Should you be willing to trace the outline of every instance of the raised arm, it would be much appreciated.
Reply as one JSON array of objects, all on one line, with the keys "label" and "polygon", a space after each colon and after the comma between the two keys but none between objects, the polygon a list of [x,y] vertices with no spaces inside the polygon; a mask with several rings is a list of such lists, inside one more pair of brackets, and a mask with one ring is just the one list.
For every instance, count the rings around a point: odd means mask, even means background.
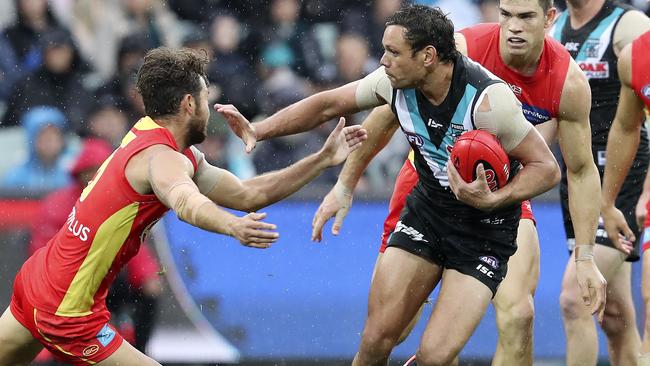
[{"label": "raised arm", "polygon": [[492,193],[487,184],[483,168],[480,164],[477,171],[477,179],[471,183],[465,183],[452,164],[447,164],[450,185],[457,198],[467,204],[482,210],[490,211],[499,208],[513,205],[536,196],[552,188],[560,180],[560,172],[556,161],[546,143],[537,130],[524,118],[520,104],[505,83],[498,83],[489,87],[475,114],[475,123],[477,128],[486,130],[496,135],[499,139],[510,158],[522,162],[523,168],[506,186]]},{"label": "raised arm", "polygon": [[[314,179],[326,168],[342,163],[353,150],[360,146],[365,137],[365,131],[359,126],[344,127],[345,120],[341,118],[338,125],[330,135],[320,151],[307,157],[284,169],[264,174],[247,180],[241,181],[231,173],[212,166],[203,160],[200,164],[198,180],[208,176],[217,177],[210,180],[214,182],[211,186],[202,182],[202,189],[211,200],[220,205],[242,211],[253,211],[279,201],[295,192]],[[218,169],[220,173],[216,173]]]},{"label": "raised arm", "polygon": [[175,212],[180,219],[194,226],[213,232],[232,236],[247,246],[258,248],[268,248],[278,237],[274,225],[258,221],[264,218],[265,214],[252,213],[242,217],[238,217],[218,207],[207,197],[201,193],[192,179],[193,173],[193,166],[185,156],[166,146],[156,145],[144,150],[139,171],[134,179],[146,181],[160,201]]},{"label": "raised arm", "polygon": [[261,122],[251,124],[234,106],[217,104],[214,107],[216,111],[223,114],[232,130],[241,138],[246,145],[247,152],[251,151],[257,141],[279,136],[289,135],[310,130],[321,124],[338,116],[354,113],[388,103],[392,98],[392,88],[382,66],[362,79],[331,90],[320,92],[287,107],[279,111]]},{"label": "raised arm", "polygon": [[637,97],[631,86],[631,46],[626,46],[620,54],[618,62],[618,70],[621,87],[617,111],[609,133],[606,154],[607,158],[603,180],[601,212],[608,235],[617,248],[629,253],[631,247],[619,238],[621,234],[626,237],[628,241],[634,241],[635,233],[631,232],[621,212],[615,206],[616,199],[634,158],[639,144],[641,126],[644,120],[642,101]]},{"label": "raised arm", "polygon": [[317,241],[322,240],[322,227],[332,216],[336,215],[332,230],[333,235],[338,235],[344,219],[352,204],[352,193],[360,178],[370,162],[378,152],[382,150],[390,140],[398,126],[396,118],[388,106],[382,106],[374,109],[361,125],[368,132],[368,139],[364,142],[363,146],[352,153],[346,161],[335,185],[325,197],[316,212],[312,224],[312,240]]}]

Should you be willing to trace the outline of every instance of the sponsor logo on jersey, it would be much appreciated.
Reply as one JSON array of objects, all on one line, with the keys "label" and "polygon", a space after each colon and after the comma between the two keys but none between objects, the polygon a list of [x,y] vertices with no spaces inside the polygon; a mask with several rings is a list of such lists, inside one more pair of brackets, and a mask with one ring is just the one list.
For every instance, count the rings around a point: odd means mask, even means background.
[{"label": "sponsor logo on jersey", "polygon": [[583,46],[585,54],[588,58],[597,58],[599,53],[600,45],[600,39],[588,39]]},{"label": "sponsor logo on jersey", "polygon": [[394,233],[402,232],[408,236],[414,241],[428,242],[427,240],[423,238],[423,234],[422,234],[414,228],[407,226],[402,223],[402,221],[398,221],[398,222],[394,231]]},{"label": "sponsor logo on jersey", "polygon": [[495,273],[491,270],[482,264],[478,264],[478,265],[476,268],[479,272],[485,275],[490,278],[494,278],[495,277]]},{"label": "sponsor logo on jersey", "polygon": [[564,45],[566,49],[566,50],[570,52],[575,52],[579,51],[579,49],[580,43],[576,42],[568,42]]},{"label": "sponsor logo on jersey", "polygon": [[503,218],[488,218],[480,220],[481,223],[496,225],[500,225],[503,224],[504,220]]},{"label": "sponsor logo on jersey", "polygon": [[88,357],[93,355],[98,352],[99,348],[99,346],[97,345],[92,345],[85,347],[82,352],[83,356]]},{"label": "sponsor logo on jersey", "polygon": [[442,127],[443,125],[437,122],[431,118],[430,117],[427,123],[427,126],[431,128],[435,128],[437,129]]},{"label": "sponsor logo on jersey", "polygon": [[105,347],[113,340],[116,334],[114,330],[110,328],[108,324],[106,324],[99,332],[96,336],[96,339]]},{"label": "sponsor logo on jersey", "polygon": [[76,217],[76,209],[74,206],[66,222],[67,230],[84,242],[88,240],[88,235],[90,231],[89,227],[85,226],[78,221]]},{"label": "sponsor logo on jersey", "polygon": [[418,147],[418,148],[423,146],[424,145],[424,141],[422,137],[414,133],[408,132],[405,131],[406,136],[408,141],[412,144]]},{"label": "sponsor logo on jersey", "polygon": [[586,61],[579,61],[578,64],[581,69],[587,77],[589,79],[603,79],[609,77],[609,63],[605,61],[598,61],[594,62]]},{"label": "sponsor logo on jersey", "polygon": [[517,85],[508,83],[509,86],[513,93],[518,97],[519,97],[522,95],[523,91],[522,87],[521,87]]},{"label": "sponsor logo on jersey", "polygon": [[482,256],[478,258],[483,262],[491,266],[492,268],[497,269],[499,266],[499,262],[495,257],[491,256]]},{"label": "sponsor logo on jersey", "polygon": [[646,84],[641,90],[641,94],[647,98],[649,98],[650,100],[650,84]]},{"label": "sponsor logo on jersey", "polygon": [[522,109],[524,116],[531,124],[535,125],[543,123],[548,121],[552,118],[550,112],[544,109],[540,108],[524,103],[522,105]]}]

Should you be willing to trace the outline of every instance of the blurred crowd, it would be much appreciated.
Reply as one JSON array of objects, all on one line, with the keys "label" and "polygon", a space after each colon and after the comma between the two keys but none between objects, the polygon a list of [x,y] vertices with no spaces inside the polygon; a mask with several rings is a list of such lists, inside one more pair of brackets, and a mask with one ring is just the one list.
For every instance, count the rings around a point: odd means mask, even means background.
[{"label": "blurred crowd", "polygon": [[[383,50],[381,44],[385,20],[402,5],[403,0],[13,0],[0,3],[0,196],[38,196],[46,194],[40,216],[35,218],[30,252],[44,245],[65,221],[70,208],[99,165],[119,143],[133,123],[143,115],[144,107],[135,87],[135,76],[146,51],[159,46],[188,47],[206,52],[209,58],[210,102],[233,103],[249,120],[259,119],[316,92],[360,79],[378,67]],[[199,146],[212,164],[228,169],[242,178],[284,167],[319,148],[335,122],[324,125],[311,132],[260,142],[252,155],[245,154],[242,143],[230,131],[221,117],[214,112],[210,118],[208,139]],[[125,299],[132,299],[129,313],[134,319],[133,343],[143,350],[152,328],[155,300],[161,288],[157,278],[158,264],[145,246],[141,256],[112,290],[111,309],[119,313]],[[359,185],[360,193],[375,197],[388,197],[394,180],[409,149],[405,140],[398,134],[374,160]],[[416,2],[440,7],[447,12],[458,29],[481,22],[498,21],[498,0],[421,0]],[[316,181],[326,192],[335,181],[338,171],[333,168]],[[347,116],[348,123],[362,123],[365,113]],[[647,11],[648,3],[644,0],[630,0],[632,4]]]},{"label": "blurred crowd", "polygon": [[[116,147],[129,127],[144,113],[142,103],[134,85],[136,73],[146,51],[157,46],[186,47],[204,50],[212,61],[208,69],[211,102],[233,103],[251,120],[258,119],[318,91],[362,78],[377,67],[382,53],[381,40],[385,19],[401,6],[402,0],[350,1],[342,0],[55,0],[13,0],[0,5],[2,31],[0,39],[0,153],[7,158],[0,165],[0,191],[17,195],[48,192],[73,182],[69,172],[85,138],[99,138]],[[215,114],[210,118],[209,137],[200,147],[212,163],[228,169],[243,178],[285,166],[318,148],[334,124],[327,124],[312,132],[261,142],[252,155],[246,155],[219,115]],[[360,187],[367,192],[389,193],[386,183],[397,173],[409,147],[398,135],[374,161]],[[445,8],[460,27],[483,21],[495,21],[498,14],[495,0],[433,0],[423,2]],[[324,185],[333,183],[338,172],[334,168],[318,180]],[[348,123],[361,123],[365,114],[347,116]]]},{"label": "blurred crowd", "polygon": [[[382,53],[381,41],[385,19],[399,7],[403,0],[349,1],[345,0],[14,0],[0,4],[0,128],[0,152],[5,158],[0,165],[0,192],[19,194],[50,191],[70,183],[69,168],[81,146],[81,139],[100,138],[117,147],[122,136],[143,113],[143,105],[134,86],[135,76],[145,51],[158,46],[187,47],[204,50],[212,61],[208,69],[211,102],[233,103],[251,120],[258,119],[318,91],[359,79],[376,68]],[[261,142],[252,155],[246,155],[219,115],[213,114],[209,123],[210,136],[200,147],[212,163],[230,170],[242,178],[282,167],[317,149],[333,124],[326,124],[312,132]],[[399,136],[373,161],[359,187],[360,191],[390,193],[387,184],[398,171],[408,149],[407,145]],[[498,20],[498,0],[419,0],[423,4],[439,6],[449,13],[457,28]],[[337,170],[333,168],[317,181],[328,185],[335,181]],[[366,114],[347,116],[348,123],[360,123]],[[635,5],[647,7],[647,1],[635,0]]]}]

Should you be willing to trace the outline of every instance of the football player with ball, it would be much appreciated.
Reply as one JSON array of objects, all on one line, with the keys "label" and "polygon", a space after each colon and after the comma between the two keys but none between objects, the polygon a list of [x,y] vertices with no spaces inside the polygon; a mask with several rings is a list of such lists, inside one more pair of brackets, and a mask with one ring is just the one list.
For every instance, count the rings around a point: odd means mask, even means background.
[{"label": "football player with ball", "polygon": [[[257,140],[306,131],[337,116],[385,105],[382,109],[394,112],[385,124],[373,125],[374,140],[365,143],[376,144],[401,126],[413,150],[415,165],[420,177],[419,183],[409,196],[401,217],[376,268],[369,299],[369,315],[353,365],[385,365],[401,332],[413,318],[432,290],[440,283],[440,295],[422,338],[418,353],[419,365],[440,365],[452,362],[465,344],[483,316],[507,270],[509,257],[515,253],[521,202],[548,190],[560,180],[559,167],[542,136],[524,117],[520,104],[508,86],[480,65],[460,54],[456,48],[453,23],[438,9],[420,5],[404,6],[388,19],[382,42],[385,52],[381,60],[382,67],[364,78],[335,89],[318,93],[292,105],[253,126],[231,106],[216,105],[217,111],[225,113],[231,128],[244,140],[250,152]],[[522,162],[523,168],[501,189],[491,192],[485,180],[469,183],[458,181],[451,191],[446,166],[450,149],[462,132],[475,129],[493,132],[511,159]],[[604,283],[598,283],[593,303],[604,303]],[[351,192],[338,185],[333,194],[350,197]],[[590,280],[602,278],[594,266],[588,275]],[[463,201],[456,199],[467,195],[480,197]]]},{"label": "football player with ball", "polygon": [[[557,13],[550,0],[501,0],[499,6],[501,15],[499,24],[481,24],[464,29],[456,34],[457,48],[509,84],[512,90],[523,106],[524,115],[538,130],[549,144],[558,138],[568,172],[570,207],[576,241],[580,245],[567,266],[567,281],[577,281],[582,297],[567,299],[602,319],[604,306],[606,282],[594,262],[592,252],[599,211],[598,197],[600,190],[598,171],[591,156],[591,135],[589,117],[591,95],[589,85],[580,69],[563,46],[545,35]],[[493,300],[496,311],[499,340],[492,365],[533,365],[533,343],[534,297],[539,275],[539,241],[530,202],[524,201],[521,206],[521,214],[517,236],[517,250],[508,262],[507,274]],[[383,107],[372,112],[364,124],[369,132],[368,143],[348,159],[333,190],[328,194],[319,208],[314,219],[313,237],[320,240],[323,225],[330,217],[335,216],[332,232],[338,234],[343,220],[352,202],[352,191],[370,160],[382,148],[392,135],[395,118],[388,108]],[[388,241],[397,226],[408,195],[418,183],[417,163],[412,152],[402,168],[396,182],[382,236],[382,242],[376,268],[382,264]],[[491,193],[481,165],[477,180],[469,186],[451,187],[460,200],[482,208],[490,201]],[[418,316],[409,325],[405,325],[401,335],[389,334],[384,337],[398,337],[397,343],[407,337]],[[633,342],[622,342],[615,352],[622,355],[630,353],[623,350],[633,347]],[[462,182],[453,166],[448,172],[451,183]],[[476,172],[473,166],[460,174],[466,176]],[[380,317],[382,313],[372,308],[370,316]],[[459,134],[463,131],[452,123],[450,128]],[[489,258],[484,258],[486,262],[495,263]],[[381,134],[375,131],[390,131]]]}]

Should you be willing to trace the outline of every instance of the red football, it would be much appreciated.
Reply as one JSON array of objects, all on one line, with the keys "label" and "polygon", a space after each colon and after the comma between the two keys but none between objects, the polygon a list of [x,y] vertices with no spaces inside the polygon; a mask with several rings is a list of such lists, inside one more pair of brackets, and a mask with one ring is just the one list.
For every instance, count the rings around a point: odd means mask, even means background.
[{"label": "red football", "polygon": [[510,168],[510,162],[508,156],[498,140],[494,135],[486,131],[478,130],[472,130],[462,134],[453,146],[451,153],[451,159],[456,169],[464,180],[469,183],[476,179],[476,169],[478,164],[482,163],[484,167],[487,181],[491,191],[497,190],[506,185],[509,178]]}]

